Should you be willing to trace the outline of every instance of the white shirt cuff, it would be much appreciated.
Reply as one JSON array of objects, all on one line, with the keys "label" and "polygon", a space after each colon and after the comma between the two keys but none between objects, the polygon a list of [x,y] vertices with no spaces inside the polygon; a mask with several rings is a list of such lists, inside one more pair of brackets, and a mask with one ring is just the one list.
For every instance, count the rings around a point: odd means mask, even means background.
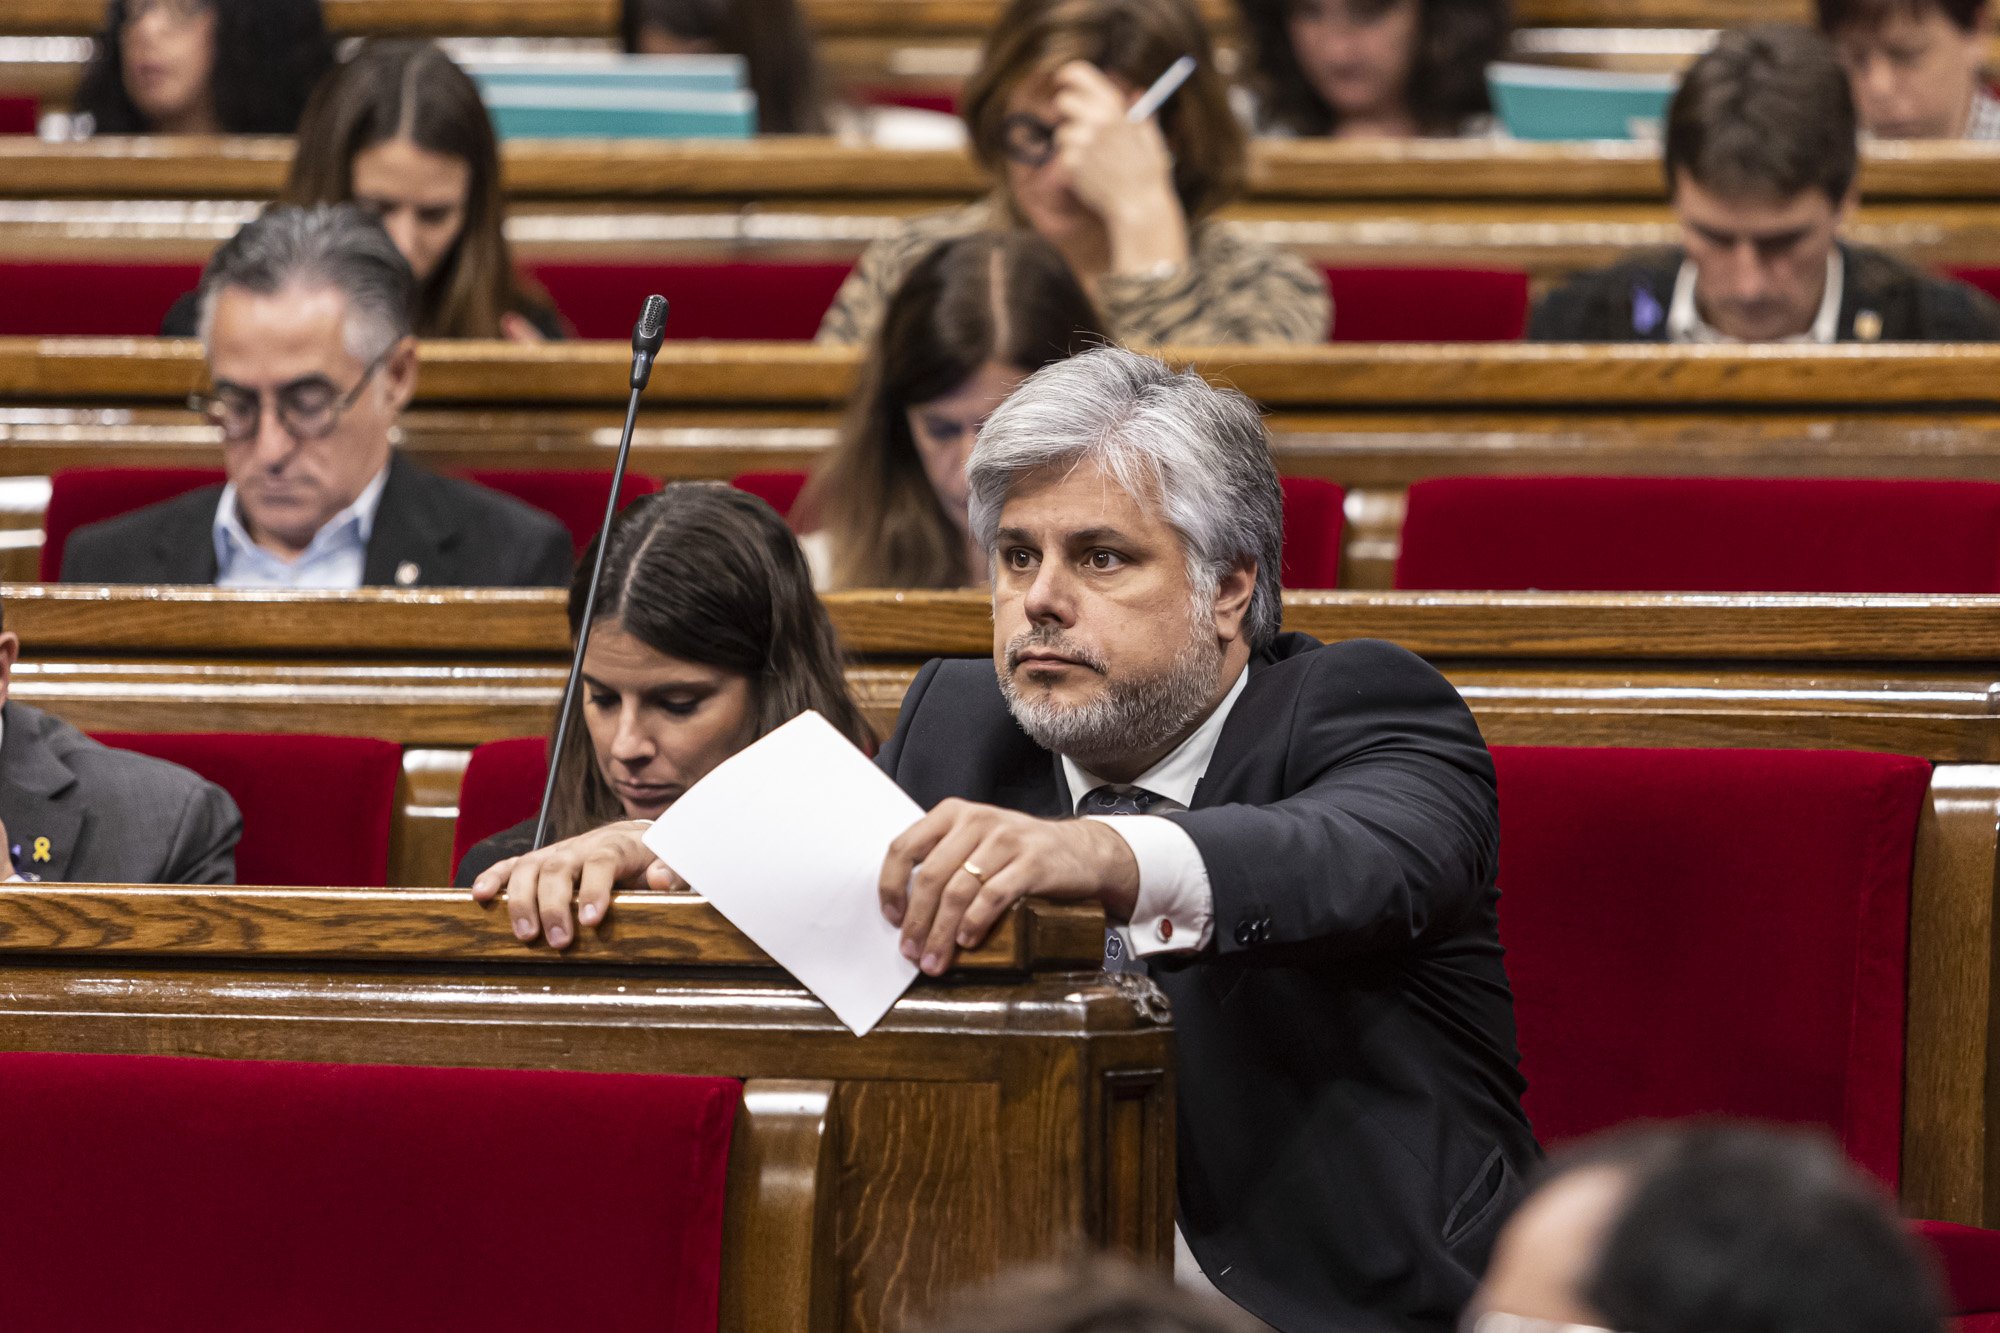
[{"label": "white shirt cuff", "polygon": [[1137,956],[1198,950],[1208,945],[1213,933],[1213,898],[1209,877],[1198,847],[1184,829],[1162,816],[1090,816],[1110,826],[1125,840],[1138,865],[1140,886],[1136,905],[1128,930],[1132,951]]}]

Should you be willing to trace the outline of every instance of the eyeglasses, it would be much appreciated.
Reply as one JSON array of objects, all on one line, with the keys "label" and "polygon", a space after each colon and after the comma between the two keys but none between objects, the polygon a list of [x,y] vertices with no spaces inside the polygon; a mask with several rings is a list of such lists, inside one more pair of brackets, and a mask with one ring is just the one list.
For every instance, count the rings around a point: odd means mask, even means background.
[{"label": "eyeglasses", "polygon": [[1001,150],[1010,160],[1030,168],[1042,167],[1055,156],[1057,127],[1027,113],[1015,113],[1005,117],[1001,123]]},{"label": "eyeglasses", "polygon": [[[316,376],[286,384],[273,391],[276,415],[283,429],[295,440],[303,444],[327,437],[337,426],[340,419],[358,400],[368,383],[394,350],[394,346],[370,363],[357,383],[344,394],[323,377]],[[220,429],[224,442],[235,443],[255,437],[263,419],[264,394],[225,384],[211,393],[191,395],[187,405]]]},{"label": "eyeglasses", "polygon": [[1590,1325],[1569,1323],[1521,1316],[1496,1311],[1480,1312],[1468,1309],[1459,1322],[1458,1333],[1611,1333],[1611,1331]]},{"label": "eyeglasses", "polygon": [[156,12],[175,26],[184,26],[212,10],[212,0],[128,0],[123,15],[122,26],[128,28],[136,26],[148,15]]}]

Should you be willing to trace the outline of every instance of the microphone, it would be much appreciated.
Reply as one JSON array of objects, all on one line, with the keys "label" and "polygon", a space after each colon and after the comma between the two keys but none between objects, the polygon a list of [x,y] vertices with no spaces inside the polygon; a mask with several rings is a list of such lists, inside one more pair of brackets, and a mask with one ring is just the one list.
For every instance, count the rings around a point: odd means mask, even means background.
[{"label": "microphone", "polygon": [[538,851],[546,845],[551,807],[558,768],[579,686],[584,657],[595,617],[595,605],[608,551],[608,538],[631,449],[641,395],[649,381],[653,363],[662,345],[669,306],[665,298],[657,294],[647,296],[632,336],[633,358],[629,384],[631,389],[622,435],[616,457],[573,658],[560,704],[555,734],[550,748],[547,773],[531,848]]}]

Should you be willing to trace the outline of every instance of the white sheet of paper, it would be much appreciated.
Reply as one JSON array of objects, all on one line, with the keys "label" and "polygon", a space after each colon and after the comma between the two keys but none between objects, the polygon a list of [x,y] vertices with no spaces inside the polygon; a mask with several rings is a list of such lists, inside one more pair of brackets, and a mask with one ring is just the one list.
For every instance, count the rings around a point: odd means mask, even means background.
[{"label": "white sheet of paper", "polygon": [[900,931],[883,917],[879,903],[879,873],[890,843],[924,814],[920,807],[818,713],[809,710],[717,766],[673,803],[644,838],[650,848],[737,927],[831,1009],[857,1035],[866,1035],[915,979],[917,968],[900,954]]}]

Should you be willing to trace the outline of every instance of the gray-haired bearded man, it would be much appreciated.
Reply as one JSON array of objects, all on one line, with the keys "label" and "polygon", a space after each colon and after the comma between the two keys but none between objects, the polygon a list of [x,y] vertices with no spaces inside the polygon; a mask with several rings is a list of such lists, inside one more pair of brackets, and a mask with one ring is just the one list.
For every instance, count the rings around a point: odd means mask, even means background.
[{"label": "gray-haired bearded man", "polygon": [[[884,913],[902,926],[905,952],[935,976],[1025,894],[1101,901],[1172,1004],[1179,1080],[1179,1223],[1199,1267],[1224,1294],[1280,1330],[1445,1330],[1465,1304],[1537,1147],[1522,1111],[1511,1001],[1497,933],[1497,803],[1492,764],[1468,709],[1450,685],[1418,658],[1377,640],[1327,645],[1280,630],[1281,497],[1262,424],[1250,403],[1135,353],[1103,348],[1041,370],[985,424],[969,464],[972,530],[992,554],[995,662],[932,661],[914,681],[880,763],[929,813],[893,844],[880,876]],[[494,871],[474,891],[488,898],[505,886],[517,934],[569,940],[569,886],[580,884],[583,919],[601,921],[612,880],[663,876],[629,826],[615,826]]]}]

